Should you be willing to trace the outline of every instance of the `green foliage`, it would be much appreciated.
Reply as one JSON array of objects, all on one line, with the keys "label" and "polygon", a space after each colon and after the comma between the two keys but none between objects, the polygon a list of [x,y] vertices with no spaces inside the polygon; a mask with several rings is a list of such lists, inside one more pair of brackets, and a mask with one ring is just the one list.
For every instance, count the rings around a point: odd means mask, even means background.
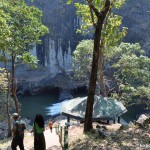
[{"label": "green foliage", "polygon": [[37,68],[37,65],[35,65],[39,62],[38,61],[37,57],[36,57],[32,55],[30,54],[32,53],[26,52],[25,51],[22,55],[18,56],[18,59],[22,61],[24,64],[28,64],[29,65],[33,68]]},{"label": "green foliage", "polygon": [[93,40],[82,40],[77,46],[74,52],[73,51],[74,66],[75,78],[80,79],[85,79],[89,78],[91,67],[92,60],[91,57],[92,59],[93,45]]},{"label": "green foliage", "polygon": [[127,103],[129,99],[135,102],[134,100],[136,100],[136,104],[139,101],[148,105],[148,102],[150,105],[150,93],[149,95],[150,87],[150,82],[149,84],[150,78],[150,58],[146,57],[143,51],[138,43],[134,44],[125,43],[121,43],[119,47],[117,47],[113,48],[113,53],[111,49],[110,51],[111,52],[109,56],[110,63],[114,64],[112,66],[114,69],[115,67],[115,77],[117,81],[121,82],[121,83],[126,86],[122,86],[121,91],[122,92],[123,92],[121,99],[126,99],[126,101]]},{"label": "green foliage", "polygon": [[[2,120],[5,116],[6,118],[6,113],[7,115],[6,110],[7,97],[8,83],[7,74],[5,69],[1,68],[0,69],[0,120]],[[14,110],[14,103],[12,99],[11,98],[9,99],[10,103],[11,108],[10,106],[11,111],[13,108]]]},{"label": "green foliage", "polygon": [[[37,59],[35,57],[28,53],[29,49],[31,49],[35,43],[39,43],[41,42],[40,38],[46,34],[47,32],[48,34],[48,28],[42,24],[42,11],[41,11],[37,8],[33,6],[28,6],[25,2],[24,0],[17,0],[11,1],[13,0],[8,0],[6,1],[0,1],[0,13],[1,11],[0,18],[0,26],[3,30],[0,30],[0,50],[2,53],[2,57],[1,57],[4,62],[5,65],[7,65],[8,57],[11,58],[12,69],[11,72],[12,72],[10,81],[12,86],[11,93],[13,96],[15,102],[16,112],[19,112],[19,107],[17,98],[15,94],[16,90],[16,86],[14,86],[14,75],[15,71],[14,69],[16,59],[17,61],[16,57],[19,56],[23,63],[25,63],[29,64],[33,67],[35,67],[35,63],[37,63]],[[6,56],[6,52],[7,54],[9,56]],[[8,106],[8,102],[7,100],[7,104]]]},{"label": "green foliage", "polygon": [[121,30],[120,28],[122,24],[122,17],[118,15],[114,15],[112,12],[111,14],[108,18],[106,27],[103,27],[102,33],[102,37],[103,41],[104,49],[107,49],[103,52],[106,52],[107,54],[108,50],[106,50],[110,47],[112,47],[118,45],[121,40],[125,37],[127,28],[125,27],[124,26]]},{"label": "green foliage", "polygon": [[[15,1],[7,0],[9,1],[1,2],[0,9],[3,13],[5,17],[5,15],[8,16],[3,19],[5,19],[4,21],[8,29],[6,30],[7,32],[0,32],[0,34],[9,35],[6,33],[8,32],[9,34],[10,35],[3,39],[8,39],[10,40],[8,41],[5,50],[8,49],[9,51],[9,55],[11,55],[15,53],[15,55],[19,55],[24,54],[24,51],[27,51],[32,48],[33,43],[40,43],[41,41],[39,38],[47,33],[48,33],[48,28],[43,25],[42,22],[41,18],[42,16],[42,12],[37,8],[33,6],[27,6],[25,2],[23,1]],[[2,49],[3,48],[0,44],[0,48]],[[2,42],[2,43],[6,43],[4,40]]]},{"label": "green foliage", "polygon": [[[92,18],[90,8],[88,4],[86,3],[83,4],[79,3],[75,3],[75,7],[77,8],[77,12],[76,12],[78,16],[80,16],[82,19],[81,28],[77,30],[79,31],[77,32],[80,32],[84,34],[91,33],[92,30],[94,30],[93,25],[97,22],[97,18],[95,14],[93,12],[93,21]],[[106,17],[106,21],[107,23],[107,20],[110,16],[109,23],[106,24],[109,24],[110,25],[115,23],[114,27],[117,23],[119,27],[120,26],[122,18],[118,18],[121,16],[116,17],[115,16],[112,12],[109,12],[108,17],[107,19]],[[98,11],[102,10],[104,6],[104,1],[100,0],[93,0],[92,4],[93,4]],[[113,9],[116,8],[118,9],[124,4],[125,0],[111,0],[112,4],[111,6]],[[116,20],[112,20],[113,17],[115,17],[115,19]],[[105,22],[104,25],[105,27]],[[103,28],[104,30],[104,27]]]},{"label": "green foliage", "polygon": [[2,10],[0,10],[0,47],[1,49],[5,49],[7,46],[10,40],[11,40],[10,35],[11,31],[10,33],[10,28],[8,24],[7,23],[7,19],[9,19],[10,18],[8,14],[4,13],[4,11]]},{"label": "green foliage", "polygon": [[[110,50],[111,48],[117,45],[126,34],[126,28],[123,28],[121,31],[120,28],[122,21],[122,17],[117,15],[113,15],[113,13],[112,12],[107,21],[107,25],[104,27],[103,25],[102,34],[102,39],[103,45],[102,49],[103,49],[104,56],[107,60],[107,56],[109,59],[109,55],[113,56],[111,55],[115,54],[114,55],[116,54],[112,51],[114,50]],[[84,48],[90,50],[90,52],[89,59],[85,61],[89,61],[89,62],[85,64],[84,62],[80,63],[81,66],[82,64],[82,67],[78,67],[78,69],[75,69],[75,73],[76,77],[89,77],[91,68],[92,55],[93,49],[89,49],[88,47],[89,47],[88,43],[87,45],[82,43],[82,48],[84,45]],[[81,57],[74,56],[75,62],[75,63],[80,61],[80,59],[84,58],[83,54],[86,55],[86,53],[82,52],[84,53],[79,55],[81,55]],[[87,71],[81,71],[80,69],[82,68],[84,70],[86,69],[84,68],[88,68]],[[76,51],[82,50],[81,48],[79,49],[76,48],[75,52],[73,53],[76,53]],[[85,7],[83,13],[86,9]],[[85,24],[86,28],[87,26],[87,24]],[[75,64],[76,67],[78,65],[76,64]],[[86,5],[84,6],[87,7]],[[82,25],[84,26],[84,24]],[[79,63],[78,64],[79,65]]]},{"label": "green foliage", "polygon": [[7,19],[7,23],[10,27],[11,31],[11,35],[12,39],[11,45],[13,50],[17,50],[21,51],[25,49],[27,49],[35,42],[40,42],[39,37],[44,35],[44,34],[48,32],[48,29],[42,23],[41,16],[42,18],[42,12],[37,8],[33,6],[30,6],[30,7],[25,4],[24,1],[12,1],[10,0],[6,2],[9,4],[2,7],[2,9],[11,16],[9,17],[11,18]]},{"label": "green foliage", "polygon": [[67,4],[71,4],[73,1],[74,0],[68,0]]},{"label": "green foliage", "polygon": [[1,91],[6,91],[7,89],[7,88],[8,84],[7,86],[8,82],[7,84],[6,71],[2,68],[0,68],[0,91],[3,92]]}]

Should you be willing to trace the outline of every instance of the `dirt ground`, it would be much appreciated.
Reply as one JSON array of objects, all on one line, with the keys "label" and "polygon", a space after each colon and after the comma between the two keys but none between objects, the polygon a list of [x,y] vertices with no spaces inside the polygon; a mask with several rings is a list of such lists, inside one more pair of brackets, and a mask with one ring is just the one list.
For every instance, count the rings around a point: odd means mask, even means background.
[{"label": "dirt ground", "polygon": [[144,129],[134,125],[125,129],[121,129],[117,131],[113,132],[110,132],[108,137],[104,138],[101,137],[95,129],[91,130],[93,131],[85,135],[84,133],[83,135],[83,125],[79,125],[81,126],[70,127],[69,132],[69,146],[71,150],[150,150],[150,128],[146,128]]}]

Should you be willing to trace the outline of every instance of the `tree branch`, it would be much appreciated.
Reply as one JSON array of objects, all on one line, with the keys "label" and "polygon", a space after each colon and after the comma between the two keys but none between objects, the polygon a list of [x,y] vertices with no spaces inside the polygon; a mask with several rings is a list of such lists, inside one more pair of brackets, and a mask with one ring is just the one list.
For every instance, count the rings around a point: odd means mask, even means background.
[{"label": "tree branch", "polygon": [[90,12],[92,20],[93,26],[97,26],[96,25],[94,21],[94,17],[93,12],[91,6],[90,8]]},{"label": "tree branch", "polygon": [[106,0],[105,4],[101,12],[100,11],[100,16],[102,19],[103,20],[104,20],[106,15],[109,11],[111,3],[110,4],[110,0]]},{"label": "tree branch", "polygon": [[[87,0],[88,4],[90,8],[90,10],[93,10],[96,16],[99,17],[100,14],[98,10],[93,4],[92,1],[94,0]],[[93,18],[94,18],[94,17],[93,16]]]}]

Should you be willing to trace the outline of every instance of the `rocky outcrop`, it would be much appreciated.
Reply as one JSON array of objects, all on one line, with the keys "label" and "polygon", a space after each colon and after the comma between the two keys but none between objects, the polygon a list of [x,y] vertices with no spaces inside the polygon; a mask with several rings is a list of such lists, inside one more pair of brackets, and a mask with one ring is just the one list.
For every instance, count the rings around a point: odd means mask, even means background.
[{"label": "rocky outcrop", "polygon": [[137,0],[126,0],[126,1],[125,5],[117,12],[122,16],[123,16],[123,26],[129,27],[128,28],[127,36],[125,37],[125,41],[128,42],[133,43],[137,42],[141,44],[146,42],[149,37],[150,33],[150,27],[149,29],[150,23],[150,18],[149,20],[150,10],[150,4],[149,0],[143,0],[145,1]]},{"label": "rocky outcrop", "polygon": [[74,50],[78,42],[82,39],[82,35],[77,34],[76,31],[80,24],[81,20],[77,15],[76,17],[76,13],[74,5],[68,5],[67,6],[66,1],[59,0],[51,1],[46,1],[38,0],[28,4],[33,5],[34,5],[43,11],[43,22],[49,29],[50,33],[46,35],[46,36],[42,38],[42,45],[38,45],[33,49],[36,49],[36,54],[34,50],[34,54],[38,57],[39,61],[39,65],[40,64],[45,67],[49,70],[51,74],[55,75],[58,73],[64,73],[68,74],[72,69],[72,53]]},{"label": "rocky outcrop", "polygon": [[73,99],[73,97],[70,93],[69,91],[61,91],[59,97],[58,102],[61,102],[65,100]]},{"label": "rocky outcrop", "polygon": [[[54,90],[60,94],[62,92],[66,92],[71,93],[69,92],[77,89],[77,88],[86,86],[86,82],[83,81],[82,84],[75,81],[69,76],[63,73],[58,73],[57,75],[53,76],[48,71],[47,72],[45,67],[40,67],[39,69],[33,70],[29,70],[28,71],[27,66],[26,71],[21,72],[17,71],[16,70],[17,86],[18,87],[17,94],[19,96],[21,96],[26,94],[35,95],[42,93],[43,93],[50,90]],[[70,97],[67,93],[67,98],[68,96],[71,98],[72,98],[70,94]],[[60,96],[60,100],[62,100],[61,95]],[[22,73],[24,72],[24,74]],[[18,69],[19,71],[19,68]],[[66,99],[66,96],[65,97]]]}]

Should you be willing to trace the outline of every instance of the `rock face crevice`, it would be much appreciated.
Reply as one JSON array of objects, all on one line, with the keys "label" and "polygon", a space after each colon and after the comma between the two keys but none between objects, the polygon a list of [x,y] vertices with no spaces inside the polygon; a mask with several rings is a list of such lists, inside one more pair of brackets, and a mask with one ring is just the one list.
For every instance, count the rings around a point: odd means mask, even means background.
[{"label": "rock face crevice", "polygon": [[[46,1],[38,0],[28,4],[33,5],[34,5],[40,9],[42,10],[43,14],[43,19],[42,17],[43,22],[49,29],[50,33],[41,39],[42,41],[42,45],[37,45],[35,49],[36,49],[36,56],[37,56],[39,60],[39,64],[40,64],[45,67],[47,67],[51,74],[55,75],[58,73],[67,73],[71,71],[72,71],[72,53],[75,49],[75,48],[78,43],[84,37],[80,34],[77,34],[76,31],[80,26],[81,22],[81,18],[79,18],[76,14],[76,10],[74,6],[75,5],[67,5],[66,3],[67,1],[60,0],[50,1]],[[34,53],[35,55],[35,50]]]}]

